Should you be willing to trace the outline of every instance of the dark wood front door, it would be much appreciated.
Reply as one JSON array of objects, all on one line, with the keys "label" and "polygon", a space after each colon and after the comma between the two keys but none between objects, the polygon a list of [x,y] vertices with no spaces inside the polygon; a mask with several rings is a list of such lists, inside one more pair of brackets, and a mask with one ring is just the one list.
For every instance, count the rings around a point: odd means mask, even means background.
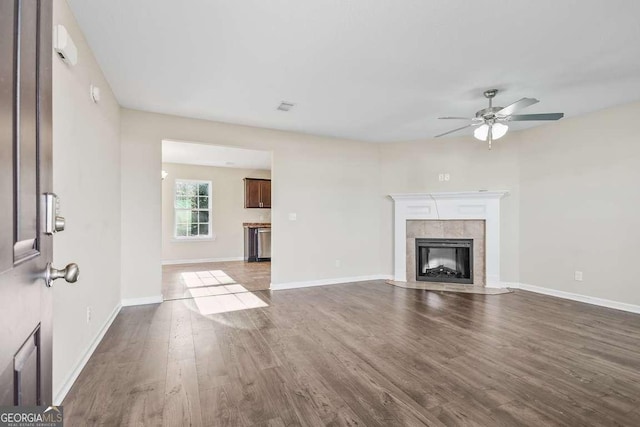
[{"label": "dark wood front door", "polygon": [[51,69],[52,49],[51,0],[0,0],[0,405],[43,405],[52,403],[52,329],[52,291],[44,285],[43,274],[52,257],[52,237],[44,235],[44,193],[51,192]]}]

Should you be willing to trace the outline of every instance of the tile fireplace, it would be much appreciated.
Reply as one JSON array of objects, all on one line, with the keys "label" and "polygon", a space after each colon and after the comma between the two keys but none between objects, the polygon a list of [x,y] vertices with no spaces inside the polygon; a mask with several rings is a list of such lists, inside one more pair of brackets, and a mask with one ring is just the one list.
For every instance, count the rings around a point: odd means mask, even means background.
[{"label": "tile fireplace", "polygon": [[473,243],[470,255],[472,284],[491,287],[503,287],[500,278],[500,199],[509,193],[505,191],[473,191],[465,192],[394,194],[390,196],[394,201],[394,281],[405,282],[418,280],[418,267],[416,263],[416,239],[472,239]]},{"label": "tile fireplace", "polygon": [[[485,286],[487,282],[486,277],[486,220],[442,220],[435,219],[431,220],[406,220],[406,281],[428,281],[450,283],[472,284],[478,286]],[[421,265],[419,246],[425,246],[425,242],[434,251],[428,255],[434,255],[429,261],[429,268],[446,267],[440,275],[444,280],[426,279],[420,276],[420,270],[424,269],[424,261]],[[446,280],[446,268],[459,269],[466,280]],[[469,268],[462,271],[464,266],[453,265],[465,262],[468,254]],[[432,278],[438,270],[430,272]]]}]

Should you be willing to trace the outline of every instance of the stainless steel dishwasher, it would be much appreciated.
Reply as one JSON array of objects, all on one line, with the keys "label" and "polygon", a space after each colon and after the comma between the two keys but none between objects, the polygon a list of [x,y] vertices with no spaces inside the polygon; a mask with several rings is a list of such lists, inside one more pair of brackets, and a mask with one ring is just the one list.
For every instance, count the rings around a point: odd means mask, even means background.
[{"label": "stainless steel dishwasher", "polygon": [[271,256],[271,228],[259,228],[257,233],[258,237],[258,252],[257,256],[258,260],[270,260]]},{"label": "stainless steel dishwasher", "polygon": [[245,231],[244,242],[245,249],[244,258],[245,261],[250,262],[271,261],[271,228],[267,227],[253,226],[253,224],[244,224]]}]

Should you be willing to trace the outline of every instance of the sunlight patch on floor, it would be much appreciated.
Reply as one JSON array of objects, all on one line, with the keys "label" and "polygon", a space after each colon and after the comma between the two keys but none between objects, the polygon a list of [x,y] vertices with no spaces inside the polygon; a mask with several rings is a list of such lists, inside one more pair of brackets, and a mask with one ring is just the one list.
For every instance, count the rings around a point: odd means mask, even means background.
[{"label": "sunlight patch on floor", "polygon": [[265,307],[269,305],[252,293],[247,291],[248,292],[194,298],[194,301],[199,312],[204,315],[224,313],[228,312]]},{"label": "sunlight patch on floor", "polygon": [[215,270],[211,271],[185,272],[181,273],[181,278],[187,287],[196,287],[235,283],[235,280],[229,276],[222,270]]},{"label": "sunlight patch on floor", "polygon": [[241,285],[236,282],[222,270],[207,271],[187,272],[181,273],[181,279],[188,288],[187,293],[193,300],[198,311],[203,315],[216,314],[264,307],[268,307],[267,303]]}]

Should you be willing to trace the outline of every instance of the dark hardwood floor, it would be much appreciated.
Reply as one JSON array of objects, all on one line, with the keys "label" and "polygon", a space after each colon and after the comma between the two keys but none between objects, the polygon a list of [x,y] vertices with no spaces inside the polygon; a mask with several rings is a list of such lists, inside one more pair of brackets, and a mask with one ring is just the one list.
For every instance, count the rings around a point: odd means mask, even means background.
[{"label": "dark hardwood floor", "polygon": [[640,409],[640,316],[522,291],[501,295],[456,294],[397,288],[379,281],[281,291],[255,293],[269,306],[204,316],[195,298],[123,309],[64,401],[66,425],[269,426],[306,425],[382,426],[457,425],[501,426],[598,425],[639,425]]},{"label": "dark hardwood floor", "polygon": [[271,282],[271,275],[270,262],[258,262],[231,261],[227,262],[218,262],[191,264],[169,265],[162,267],[162,292],[165,300],[169,300],[193,297],[193,289],[199,287],[239,284],[249,291],[268,290]]}]

